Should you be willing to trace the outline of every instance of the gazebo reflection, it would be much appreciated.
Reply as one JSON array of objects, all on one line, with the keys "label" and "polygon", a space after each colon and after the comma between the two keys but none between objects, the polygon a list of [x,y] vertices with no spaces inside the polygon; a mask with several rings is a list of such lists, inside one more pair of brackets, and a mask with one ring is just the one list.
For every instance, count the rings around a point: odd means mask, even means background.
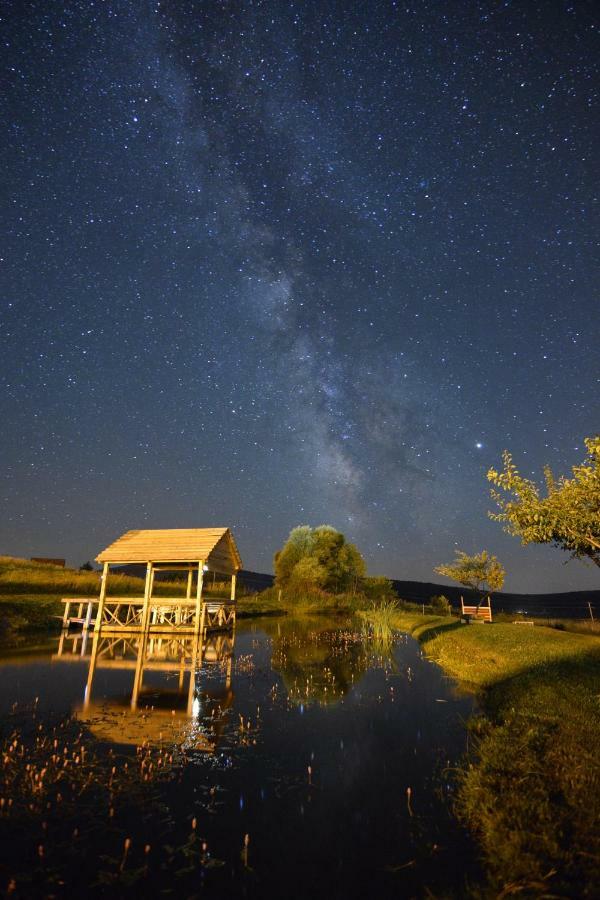
[{"label": "gazebo reflection", "polygon": [[[171,742],[187,749],[214,752],[225,725],[227,713],[234,696],[231,684],[234,644],[234,632],[207,633],[202,641],[199,635],[187,636],[137,634],[96,636],[89,644],[79,635],[62,635],[54,660],[60,662],[89,660],[89,665],[83,703],[74,710],[98,739],[111,743],[140,746],[145,743]],[[119,679],[120,691],[108,690],[104,679],[101,696],[95,698],[94,689],[99,671],[131,672],[131,690],[123,691],[123,678]]]}]

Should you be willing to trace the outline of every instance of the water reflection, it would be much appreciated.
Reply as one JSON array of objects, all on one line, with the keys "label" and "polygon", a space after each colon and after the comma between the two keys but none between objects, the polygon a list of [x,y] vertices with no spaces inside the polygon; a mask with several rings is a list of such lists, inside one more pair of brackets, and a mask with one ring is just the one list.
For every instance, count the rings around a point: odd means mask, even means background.
[{"label": "water reflection", "polygon": [[[86,640],[82,634],[66,633],[44,653],[37,649],[0,659],[3,683],[0,703],[10,735],[19,727],[22,759],[54,774],[62,798],[60,817],[51,794],[36,806],[51,825],[44,834],[45,853],[66,885],[64,896],[85,896],[88,885],[110,876],[117,897],[173,893],[178,896],[245,897],[259,900],[314,894],[335,897],[462,896],[464,878],[476,854],[450,813],[453,791],[451,772],[465,746],[464,722],[473,707],[470,697],[455,694],[450,683],[409,637],[396,637],[390,647],[375,643],[359,619],[318,617],[238,622],[237,633],[212,633],[200,648],[191,636],[106,635]],[[5,818],[4,854],[26,872],[42,839],[26,795],[19,826]],[[56,761],[55,732],[62,755],[69,735],[68,773],[85,741],[87,761],[96,758],[95,780],[79,795],[88,773],[74,781],[72,805],[63,802],[69,784]],[[116,804],[108,775],[115,764],[124,787]],[[123,840],[131,838],[130,855],[123,864]],[[147,882],[125,882],[138,871]],[[25,786],[30,785],[30,771],[23,767]],[[152,791],[145,780],[152,764]],[[86,728],[69,716],[73,709]],[[79,843],[70,838],[76,828]],[[43,895],[54,893],[55,883]]]},{"label": "water reflection", "polygon": [[340,621],[328,623],[322,619],[307,619],[299,621],[290,619],[279,623],[273,635],[272,669],[281,675],[290,700],[297,704],[309,704],[330,705],[338,703],[360,679],[373,662],[360,632],[350,626],[340,627]]},{"label": "water reflection", "polygon": [[[96,737],[106,742],[139,746],[145,743],[172,742],[185,749],[193,749],[211,753],[215,751],[224,728],[227,711],[233,703],[232,674],[235,636],[233,632],[208,634],[202,642],[197,636],[95,635],[90,641],[85,634],[63,632],[53,661],[61,663],[89,661],[83,703],[76,704],[73,710],[81,720],[86,722]],[[94,696],[99,673],[130,673],[129,687],[123,690],[123,677],[103,682],[99,697]]]}]

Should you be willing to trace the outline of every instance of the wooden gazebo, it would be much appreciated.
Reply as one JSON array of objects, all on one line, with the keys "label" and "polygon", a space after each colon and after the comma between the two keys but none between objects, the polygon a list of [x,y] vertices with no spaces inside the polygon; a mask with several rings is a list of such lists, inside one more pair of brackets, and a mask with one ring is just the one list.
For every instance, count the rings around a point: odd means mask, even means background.
[{"label": "wooden gazebo", "polygon": [[[95,618],[89,603],[84,629],[94,623],[96,631],[138,630],[144,633],[155,631],[199,634],[209,627],[226,627],[235,623],[235,605],[236,575],[242,564],[234,539],[229,528],[211,528],[128,531],[98,555],[95,560],[103,565],[100,591]],[[146,564],[146,573],[143,597],[112,597],[107,594],[110,566],[121,566],[126,564]],[[153,597],[155,574],[163,571],[187,573],[186,597]],[[230,600],[203,600],[203,577],[208,570],[231,579]]]}]

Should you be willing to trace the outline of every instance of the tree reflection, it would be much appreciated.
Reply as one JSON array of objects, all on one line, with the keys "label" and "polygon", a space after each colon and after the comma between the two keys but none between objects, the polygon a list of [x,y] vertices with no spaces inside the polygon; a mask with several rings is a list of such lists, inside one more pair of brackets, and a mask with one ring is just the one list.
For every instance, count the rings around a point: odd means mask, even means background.
[{"label": "tree reflection", "polygon": [[342,622],[320,618],[296,618],[280,621],[272,631],[273,645],[272,668],[281,675],[290,700],[296,703],[328,705],[338,703],[366,671],[370,664],[370,656],[366,648],[360,631],[352,620]]}]

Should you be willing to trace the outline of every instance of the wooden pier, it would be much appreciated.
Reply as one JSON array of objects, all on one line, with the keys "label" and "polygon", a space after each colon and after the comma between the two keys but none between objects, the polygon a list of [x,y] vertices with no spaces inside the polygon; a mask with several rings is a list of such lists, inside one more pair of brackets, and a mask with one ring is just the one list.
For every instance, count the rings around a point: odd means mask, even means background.
[{"label": "wooden pier", "polygon": [[[134,632],[145,634],[204,635],[205,631],[233,628],[236,617],[236,576],[242,564],[233,536],[228,528],[128,531],[95,558],[103,567],[98,598],[64,598],[63,628],[67,629],[74,624],[81,626],[83,633],[93,629],[95,635]],[[133,597],[110,596],[108,588],[111,567],[142,563],[147,565],[143,596]],[[186,573],[186,597],[167,597],[154,595],[155,577],[158,572]],[[231,586],[229,599],[206,598],[203,594],[204,575],[208,570],[230,579]]]}]

